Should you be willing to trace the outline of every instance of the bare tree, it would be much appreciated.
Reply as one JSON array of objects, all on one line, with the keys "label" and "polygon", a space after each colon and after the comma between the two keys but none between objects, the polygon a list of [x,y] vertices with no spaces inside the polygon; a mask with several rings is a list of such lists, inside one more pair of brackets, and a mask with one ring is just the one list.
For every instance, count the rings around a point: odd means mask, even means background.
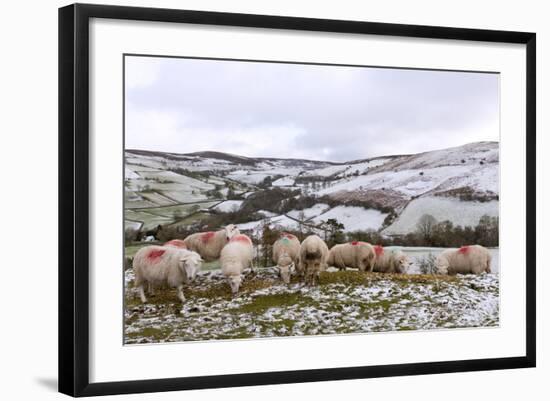
[{"label": "bare tree", "polygon": [[437,220],[433,216],[428,214],[423,214],[420,218],[417,224],[417,231],[423,238],[427,243],[431,243],[431,241],[434,231],[434,229],[437,224]]},{"label": "bare tree", "polygon": [[305,227],[304,223],[306,219],[306,216],[304,210],[300,211],[297,217],[297,218],[299,221],[299,230],[302,237],[305,231]]}]

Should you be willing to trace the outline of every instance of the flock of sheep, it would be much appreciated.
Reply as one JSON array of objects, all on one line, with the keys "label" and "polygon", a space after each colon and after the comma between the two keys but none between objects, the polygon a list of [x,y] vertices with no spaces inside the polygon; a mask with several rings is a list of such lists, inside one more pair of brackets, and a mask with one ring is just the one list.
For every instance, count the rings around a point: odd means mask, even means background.
[{"label": "flock of sheep", "polygon": [[[237,294],[244,277],[243,271],[247,268],[251,268],[254,254],[253,243],[249,237],[239,232],[238,228],[233,225],[227,225],[223,230],[193,234],[182,240],[172,240],[161,246],[154,245],[141,248],[136,254],[133,261],[133,268],[135,275],[135,283],[142,302],[146,303],[145,286],[149,291],[156,286],[167,285],[177,289],[179,299],[184,303],[183,285],[193,281],[203,261],[220,260],[222,272],[231,288],[232,294]],[[284,232],[273,245],[273,258],[283,282],[288,284],[293,273],[297,274],[307,285],[314,285],[318,279],[320,272],[332,266],[344,271],[348,267],[355,268],[361,271],[393,273],[406,273],[410,263],[406,255],[400,250],[389,249],[359,241],[335,245],[329,250],[325,242],[317,235],[309,235],[301,244],[296,236]],[[436,259],[437,274],[472,274],[491,273],[491,255],[487,249],[479,245],[472,245],[443,251]]]}]

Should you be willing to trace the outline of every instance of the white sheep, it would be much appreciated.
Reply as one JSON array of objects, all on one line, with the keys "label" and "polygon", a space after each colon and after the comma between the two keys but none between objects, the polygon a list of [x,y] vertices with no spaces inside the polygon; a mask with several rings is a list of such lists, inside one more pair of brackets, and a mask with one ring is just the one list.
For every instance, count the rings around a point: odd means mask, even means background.
[{"label": "white sheep", "polygon": [[202,260],[199,254],[185,249],[179,249],[174,247],[154,246],[145,246],[139,250],[134,257],[133,262],[133,268],[135,275],[135,285],[138,289],[141,300],[143,303],[147,302],[144,288],[146,283],[150,288],[153,286],[159,286],[166,285],[177,288],[179,298],[183,303],[185,299],[183,292],[183,284],[192,282],[201,267]]},{"label": "white sheep", "polygon": [[406,273],[410,263],[406,255],[402,251],[398,249],[394,249],[384,248],[379,245],[375,245],[374,250],[376,255],[373,272],[392,273]]},{"label": "white sheep", "polygon": [[179,239],[174,239],[162,244],[165,246],[169,246],[178,248],[187,249],[187,247],[183,240]]},{"label": "white sheep", "polygon": [[242,282],[244,269],[252,265],[251,264],[253,259],[253,244],[249,237],[243,234],[240,234],[233,236],[229,242],[221,251],[220,259],[222,272],[230,286],[233,295],[236,295]]},{"label": "white sheep", "polygon": [[306,284],[314,285],[316,280],[318,280],[321,271],[326,270],[329,251],[327,246],[323,240],[316,235],[310,235],[302,242],[300,250],[300,260],[298,273],[303,276]]},{"label": "white sheep", "polygon": [[292,234],[287,233],[283,233],[279,239],[273,244],[273,260],[277,265],[280,276],[284,283],[289,284],[292,270],[297,266],[299,260],[300,248],[300,242],[297,237]]},{"label": "white sheep", "polygon": [[480,274],[484,272],[489,273],[491,272],[491,255],[488,249],[479,245],[471,245],[469,246],[463,246],[458,249],[448,249],[442,252],[436,259],[436,266],[438,274],[449,274],[451,275],[459,273],[464,274]]},{"label": "white sheep", "polygon": [[375,253],[372,245],[366,242],[358,241],[354,241],[350,243],[334,245],[330,250],[327,264],[338,268],[343,271],[348,267],[356,268],[362,271],[373,271],[375,257]]},{"label": "white sheep", "polygon": [[222,248],[230,241],[232,237],[239,234],[239,230],[235,225],[230,224],[223,229],[215,232],[205,232],[192,234],[185,238],[183,242],[187,249],[194,251],[200,254],[203,259],[207,261],[210,261],[219,259]]}]

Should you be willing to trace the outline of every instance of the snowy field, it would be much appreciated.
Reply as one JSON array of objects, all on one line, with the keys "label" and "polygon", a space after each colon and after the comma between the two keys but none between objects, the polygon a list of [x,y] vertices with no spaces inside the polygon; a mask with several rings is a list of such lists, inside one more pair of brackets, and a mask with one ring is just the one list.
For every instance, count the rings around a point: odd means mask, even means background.
[{"label": "snowy field", "polygon": [[322,214],[312,219],[315,223],[320,223],[329,219],[335,219],[340,223],[344,225],[344,232],[351,232],[361,230],[376,230],[380,229],[387,215],[386,214],[374,209],[365,209],[361,207],[343,206],[337,206]]},{"label": "snowy field", "polygon": [[442,221],[449,220],[453,222],[459,222],[464,226],[475,226],[483,215],[494,216],[499,216],[499,201],[480,202],[474,201],[461,201],[453,198],[435,197],[424,197],[411,201],[394,223],[382,231],[386,235],[405,234],[414,231],[421,215],[428,214],[432,215],[437,221]]},{"label": "snowy field", "polygon": [[[495,327],[499,325],[499,284],[498,249],[492,249],[494,270],[491,274],[447,276],[412,274],[395,275],[375,273],[363,273],[349,269],[344,272],[328,271],[322,273],[319,286],[305,287],[294,278],[290,286],[282,285],[273,268],[259,269],[254,273],[248,271],[240,294],[233,298],[219,269],[201,272],[194,283],[184,289],[187,300],[183,308],[177,299],[175,290],[158,290],[146,304],[141,304],[133,287],[133,271],[126,270],[125,344],[129,344],[269,337],[381,332],[404,330],[422,330],[479,327]],[[415,271],[417,259],[430,253],[436,254],[441,250],[436,248],[402,248],[413,263],[411,274]]]}]

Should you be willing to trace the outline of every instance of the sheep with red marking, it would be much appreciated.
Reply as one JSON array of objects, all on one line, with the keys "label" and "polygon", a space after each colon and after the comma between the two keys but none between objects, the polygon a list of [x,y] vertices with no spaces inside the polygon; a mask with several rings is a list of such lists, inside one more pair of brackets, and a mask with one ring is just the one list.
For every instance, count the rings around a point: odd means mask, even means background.
[{"label": "sheep with red marking", "polygon": [[247,267],[251,267],[253,258],[253,245],[251,239],[247,236],[243,234],[237,234],[231,238],[228,244],[223,247],[220,255],[221,269],[231,289],[233,295],[237,294],[244,276],[243,272]]},{"label": "sheep with red marking", "polygon": [[231,224],[223,229],[215,232],[205,232],[192,234],[184,239],[183,243],[188,249],[199,253],[204,260],[210,261],[219,259],[222,248],[230,241],[232,237],[240,233],[238,228]]},{"label": "sheep with red marking", "polygon": [[451,275],[458,274],[480,274],[484,272],[491,273],[491,255],[488,249],[479,245],[470,245],[455,249],[448,249],[442,252],[436,259],[436,266],[438,274],[447,274]]},{"label": "sheep with red marking", "polygon": [[285,284],[289,284],[292,270],[297,266],[299,260],[300,248],[300,242],[297,237],[292,234],[287,233],[283,233],[277,241],[273,245],[273,254],[272,258],[275,263],[277,263],[277,269],[282,280]]},{"label": "sheep with red marking", "polygon": [[330,250],[327,262],[329,266],[333,266],[345,271],[346,267],[356,268],[362,271],[367,271],[371,272],[373,269],[375,258],[375,253],[372,245],[366,242],[358,241],[354,241],[349,243],[334,245]]},{"label": "sheep with red marking", "polygon": [[300,249],[300,260],[298,272],[304,279],[306,285],[314,285],[319,278],[320,272],[326,270],[329,250],[325,242],[321,238],[316,235],[309,235],[302,243]]},{"label": "sheep with red marking", "polygon": [[174,239],[164,243],[164,246],[169,246],[178,248],[187,249],[187,247],[184,241],[185,240],[178,239]]},{"label": "sheep with red marking", "polygon": [[373,271],[375,272],[390,273],[400,273],[402,274],[407,272],[410,263],[406,255],[402,251],[398,249],[394,249],[384,248],[379,245],[375,245],[374,249],[376,257],[375,259]]},{"label": "sheep with red marking", "polygon": [[192,282],[201,267],[202,259],[198,253],[184,249],[167,246],[152,246],[142,247],[133,258],[133,268],[135,276],[135,285],[138,289],[142,303],[146,303],[147,299],[145,295],[145,285],[147,284],[149,289],[153,286],[161,286],[166,285],[177,288],[179,299],[184,303],[183,285]]}]

